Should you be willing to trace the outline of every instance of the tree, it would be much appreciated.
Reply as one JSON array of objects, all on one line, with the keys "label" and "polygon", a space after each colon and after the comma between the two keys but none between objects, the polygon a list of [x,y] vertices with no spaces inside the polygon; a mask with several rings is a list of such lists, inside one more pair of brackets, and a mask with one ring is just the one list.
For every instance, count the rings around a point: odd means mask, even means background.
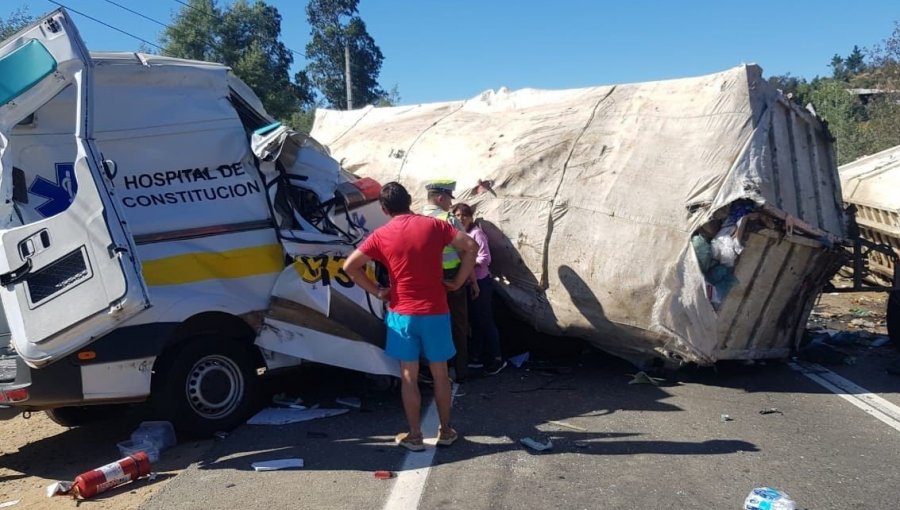
[{"label": "tree", "polygon": [[347,109],[345,69],[345,51],[349,51],[352,100],[354,106],[374,104],[386,96],[377,82],[384,56],[366,29],[365,23],[358,15],[358,0],[310,0],[307,6],[307,14],[311,27],[311,39],[306,48],[306,56],[310,63],[306,69],[311,81],[324,97],[329,106],[341,109]]},{"label": "tree", "polygon": [[869,152],[871,141],[863,123],[864,119],[859,117],[864,110],[858,97],[847,90],[847,84],[839,80],[821,80],[810,94],[810,101],[815,109],[817,114],[828,122],[830,130],[837,140],[837,157],[839,165],[852,161]]},{"label": "tree", "polygon": [[206,61],[220,62],[231,67],[235,74],[250,86],[260,98],[266,109],[272,116],[289,123],[293,115],[303,107],[313,103],[313,94],[309,80],[303,72],[298,73],[291,79],[290,72],[293,56],[290,50],[280,41],[281,29],[281,16],[276,8],[258,0],[251,4],[248,0],[237,0],[228,9],[219,9],[214,0],[189,0],[188,4],[177,13],[173,22],[164,32],[161,41],[164,55]]},{"label": "tree", "polygon": [[21,7],[12,12],[10,16],[6,19],[0,18],[0,40],[4,40],[35,21],[36,19],[28,13],[27,7]]},{"label": "tree", "polygon": [[399,105],[401,98],[399,90],[399,87],[396,83],[390,90],[375,103],[375,106],[386,107]]},{"label": "tree", "polygon": [[864,55],[862,51],[858,46],[854,45],[853,49],[850,54],[845,58],[837,54],[833,56],[830,64],[833,74],[833,79],[844,81],[849,81],[856,76],[864,72],[867,68]]},{"label": "tree", "polygon": [[804,106],[808,103],[811,90],[810,85],[805,78],[792,76],[789,72],[788,74],[773,76],[767,79],[768,83],[780,90],[800,105]]}]

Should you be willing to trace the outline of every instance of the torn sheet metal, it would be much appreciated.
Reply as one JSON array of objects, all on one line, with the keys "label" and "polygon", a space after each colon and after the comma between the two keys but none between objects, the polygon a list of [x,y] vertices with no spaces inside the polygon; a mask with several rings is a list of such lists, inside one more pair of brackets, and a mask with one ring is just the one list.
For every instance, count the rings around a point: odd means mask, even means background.
[{"label": "torn sheet metal", "polygon": [[[862,237],[874,242],[891,246],[900,254],[900,174],[900,145],[875,154],[864,157],[840,167],[839,171],[844,202],[857,206],[857,219]],[[869,251],[869,270],[887,284],[892,281],[894,273],[894,261],[882,253]]]},{"label": "torn sheet metal", "polygon": [[[430,179],[452,177],[458,181],[457,201],[475,205],[494,252],[492,270],[515,309],[541,331],[585,338],[603,349],[633,359],[655,356],[706,364],[720,360],[785,357],[799,339],[815,296],[839,264],[840,253],[830,245],[846,235],[831,135],[815,115],[789,102],[763,79],[760,67],[748,65],[697,78],[557,91],[489,91],[465,101],[343,111],[318,110],[312,136],[327,146],[345,168],[383,183],[398,180],[410,189],[417,207],[425,198],[424,183]],[[708,244],[720,235],[733,237],[730,266],[715,258],[703,271],[693,240],[698,235]]]},{"label": "torn sheet metal", "polygon": [[[323,328],[317,329],[317,324],[309,323],[303,325],[266,318],[255,344],[267,350],[297,358],[379,375],[400,376],[399,362],[387,356],[381,347],[358,340],[354,340],[328,333]],[[314,320],[316,315],[309,314]]]}]

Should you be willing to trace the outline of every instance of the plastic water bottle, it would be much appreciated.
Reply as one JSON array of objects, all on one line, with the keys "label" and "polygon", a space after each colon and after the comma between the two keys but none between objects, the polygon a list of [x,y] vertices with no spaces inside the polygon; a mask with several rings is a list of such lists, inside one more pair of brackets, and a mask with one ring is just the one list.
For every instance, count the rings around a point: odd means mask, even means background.
[{"label": "plastic water bottle", "polygon": [[795,502],[785,493],[777,489],[769,487],[758,488],[753,489],[745,500],[743,510],[796,510]]}]

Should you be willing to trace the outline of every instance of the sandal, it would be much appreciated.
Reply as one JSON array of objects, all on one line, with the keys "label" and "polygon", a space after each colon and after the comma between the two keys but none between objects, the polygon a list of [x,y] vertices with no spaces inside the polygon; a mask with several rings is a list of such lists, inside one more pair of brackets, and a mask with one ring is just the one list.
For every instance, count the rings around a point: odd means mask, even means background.
[{"label": "sandal", "polygon": [[436,443],[437,446],[449,446],[453,444],[458,438],[458,433],[454,429],[450,428],[450,429],[446,431],[440,430]]},{"label": "sandal", "polygon": [[395,443],[399,446],[403,447],[411,451],[417,452],[425,450],[425,446],[422,437],[411,437],[409,432],[403,432],[405,433],[400,433],[395,436]]}]

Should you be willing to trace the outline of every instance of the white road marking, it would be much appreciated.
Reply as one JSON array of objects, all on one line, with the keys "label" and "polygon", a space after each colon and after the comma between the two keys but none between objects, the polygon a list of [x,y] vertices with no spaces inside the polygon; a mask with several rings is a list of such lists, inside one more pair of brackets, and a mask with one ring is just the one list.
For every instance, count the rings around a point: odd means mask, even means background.
[{"label": "white road marking", "polygon": [[[436,450],[434,440],[426,441],[430,446],[423,452],[408,452],[403,464],[398,473],[392,489],[384,508],[386,510],[408,510],[418,508],[419,504]],[[426,412],[422,422],[422,429],[424,434],[436,433],[439,425],[436,403],[432,400]],[[451,390],[451,403],[457,393],[458,385],[454,383]]]},{"label": "white road marking", "polygon": [[789,363],[792,368],[864,411],[871,416],[900,431],[900,407],[856,384],[817,364],[801,362]]}]

